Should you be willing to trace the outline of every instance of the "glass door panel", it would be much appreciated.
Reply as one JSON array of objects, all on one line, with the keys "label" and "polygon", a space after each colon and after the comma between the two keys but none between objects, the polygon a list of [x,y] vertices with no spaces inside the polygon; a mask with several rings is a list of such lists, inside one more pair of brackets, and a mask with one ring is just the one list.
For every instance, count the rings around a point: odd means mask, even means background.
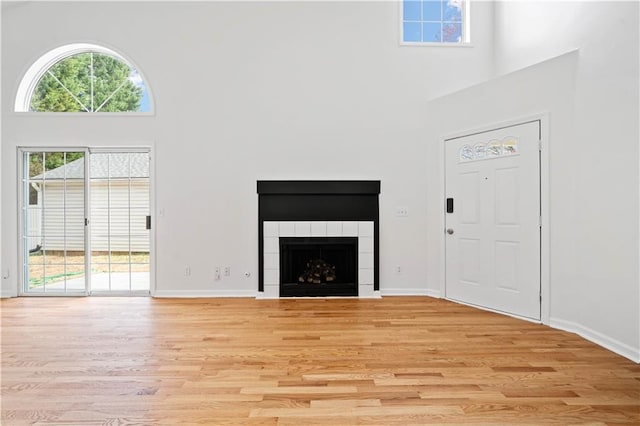
[{"label": "glass door panel", "polygon": [[22,191],[21,195],[22,223],[21,231],[23,256],[23,283],[22,292],[26,294],[86,294],[87,286],[84,258],[85,248],[85,151],[22,151]]},{"label": "glass door panel", "polygon": [[91,154],[90,180],[91,208],[91,292],[104,294],[113,293],[139,293],[148,294],[150,290],[150,273],[149,260],[150,232],[147,228],[147,219],[150,203],[149,152],[97,152]]}]

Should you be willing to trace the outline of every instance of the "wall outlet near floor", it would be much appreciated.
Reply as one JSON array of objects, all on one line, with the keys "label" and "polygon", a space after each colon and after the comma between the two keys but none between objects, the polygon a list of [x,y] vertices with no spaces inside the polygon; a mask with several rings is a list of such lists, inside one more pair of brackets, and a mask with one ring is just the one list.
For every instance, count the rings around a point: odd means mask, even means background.
[{"label": "wall outlet near floor", "polygon": [[225,268],[224,266],[224,276],[227,277],[231,276],[231,270],[230,266],[226,266]]},{"label": "wall outlet near floor", "polygon": [[401,274],[402,272],[402,267],[400,265],[396,265],[394,269],[395,273],[397,274]]},{"label": "wall outlet near floor", "polygon": [[399,217],[408,217],[408,207],[406,206],[397,206],[396,209],[396,216]]},{"label": "wall outlet near floor", "polygon": [[215,281],[219,281],[221,278],[221,268],[219,267],[215,267],[214,273],[214,277]]},{"label": "wall outlet near floor", "polygon": [[186,265],[188,266],[185,266],[184,271],[184,275],[186,276],[190,276],[191,274],[191,270],[190,266]]}]

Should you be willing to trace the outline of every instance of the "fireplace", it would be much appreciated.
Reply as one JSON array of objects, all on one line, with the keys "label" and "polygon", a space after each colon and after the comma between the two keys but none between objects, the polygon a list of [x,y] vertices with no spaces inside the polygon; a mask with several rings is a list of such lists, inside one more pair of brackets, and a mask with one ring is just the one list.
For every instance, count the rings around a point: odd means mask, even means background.
[{"label": "fireplace", "polygon": [[259,207],[259,270],[258,297],[265,298],[319,296],[342,296],[379,297],[378,210],[378,196],[380,192],[380,181],[258,181]]},{"label": "fireplace", "polygon": [[354,237],[285,237],[279,238],[280,252],[280,297],[305,296],[358,296],[358,250],[357,245],[358,239]]}]

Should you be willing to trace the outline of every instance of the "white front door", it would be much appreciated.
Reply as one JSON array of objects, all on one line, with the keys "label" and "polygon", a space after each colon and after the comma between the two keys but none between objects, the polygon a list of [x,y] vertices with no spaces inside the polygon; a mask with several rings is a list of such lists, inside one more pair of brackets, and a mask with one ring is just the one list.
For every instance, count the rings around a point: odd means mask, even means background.
[{"label": "white front door", "polygon": [[536,320],[540,320],[540,125],[539,120],[526,123],[452,139],[445,140],[445,190],[447,201],[445,217],[446,233],[446,298]]}]

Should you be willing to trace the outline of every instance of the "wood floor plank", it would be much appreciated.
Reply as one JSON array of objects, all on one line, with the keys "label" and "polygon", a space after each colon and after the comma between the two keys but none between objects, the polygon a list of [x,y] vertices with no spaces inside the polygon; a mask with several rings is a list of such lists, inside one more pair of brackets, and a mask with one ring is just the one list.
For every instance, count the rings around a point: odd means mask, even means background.
[{"label": "wood floor plank", "polygon": [[640,424],[640,366],[570,333],[554,330],[548,327],[428,297],[387,297],[376,300],[354,299],[291,299],[275,300],[231,299],[71,298],[21,298],[1,300],[0,420],[2,425],[301,425],[419,425],[430,424],[521,425],[569,425]]}]

